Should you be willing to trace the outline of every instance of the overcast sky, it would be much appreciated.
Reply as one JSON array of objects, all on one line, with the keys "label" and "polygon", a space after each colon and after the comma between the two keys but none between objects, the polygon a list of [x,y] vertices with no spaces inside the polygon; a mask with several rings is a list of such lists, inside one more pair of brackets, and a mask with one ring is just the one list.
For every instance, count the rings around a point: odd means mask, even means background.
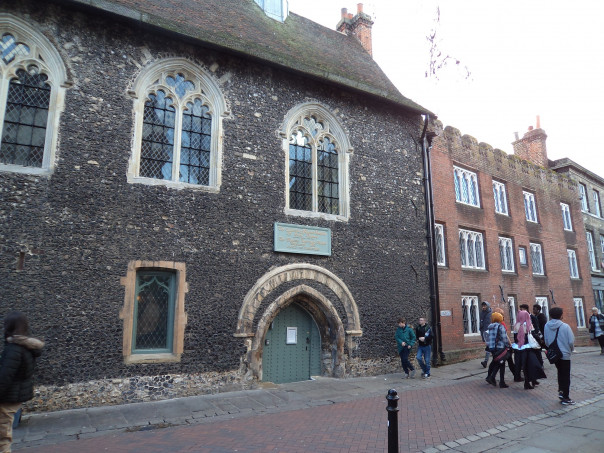
[{"label": "overcast sky", "polygon": [[[598,134],[604,129],[604,56],[604,2],[593,0],[508,0],[504,1],[466,0],[375,0],[363,2],[364,11],[373,17],[373,57],[402,94],[437,114],[442,122],[510,154],[515,131],[521,135],[536,124],[536,115],[541,117],[541,126],[547,134],[548,157],[553,160],[567,157],[604,178],[604,147]],[[357,3],[349,0],[289,0],[289,10],[333,29],[339,20],[343,6],[356,15]],[[425,77],[429,59],[429,48],[426,36],[435,27],[436,5],[440,5],[440,25],[437,30],[442,51],[460,60],[460,66],[453,65],[439,73],[439,79]],[[470,78],[465,78],[464,65],[472,72]]]}]

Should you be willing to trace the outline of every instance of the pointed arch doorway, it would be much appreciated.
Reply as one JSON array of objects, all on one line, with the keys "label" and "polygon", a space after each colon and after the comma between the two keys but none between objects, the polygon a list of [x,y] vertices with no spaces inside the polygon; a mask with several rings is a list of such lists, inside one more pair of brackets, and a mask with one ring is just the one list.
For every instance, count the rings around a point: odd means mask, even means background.
[{"label": "pointed arch doorway", "polygon": [[307,380],[312,376],[321,374],[321,337],[315,321],[311,315],[297,303],[294,302],[281,310],[270,324],[265,337],[265,344],[263,350],[263,380],[278,383],[283,383]]}]

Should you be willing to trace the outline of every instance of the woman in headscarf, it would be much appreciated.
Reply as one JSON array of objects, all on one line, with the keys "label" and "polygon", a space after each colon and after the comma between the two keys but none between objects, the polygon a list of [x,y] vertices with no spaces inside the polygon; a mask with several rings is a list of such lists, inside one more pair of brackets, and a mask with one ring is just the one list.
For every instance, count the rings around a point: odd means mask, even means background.
[{"label": "woman in headscarf", "polygon": [[532,335],[533,326],[531,322],[530,314],[526,311],[520,310],[517,315],[517,321],[514,327],[516,334],[516,341],[511,347],[517,351],[516,365],[524,374],[524,389],[533,389],[538,383],[537,379],[546,377],[542,367],[535,353],[536,350],[531,347],[528,340],[528,335]]},{"label": "woman in headscarf", "polygon": [[505,372],[505,360],[496,360],[497,353],[510,346],[510,342],[506,332],[505,327],[501,324],[503,320],[503,316],[499,313],[495,312],[491,316],[492,323],[488,327],[488,333],[489,331],[487,346],[492,353],[493,359],[489,367],[486,382],[492,385],[496,386],[496,377],[498,370],[500,375],[499,388],[505,388],[509,387],[505,382],[504,378]]}]

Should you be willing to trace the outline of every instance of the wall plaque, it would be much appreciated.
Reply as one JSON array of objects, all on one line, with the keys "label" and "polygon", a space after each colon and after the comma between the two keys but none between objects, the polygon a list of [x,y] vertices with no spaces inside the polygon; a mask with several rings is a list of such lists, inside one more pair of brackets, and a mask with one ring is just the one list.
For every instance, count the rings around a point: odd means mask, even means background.
[{"label": "wall plaque", "polygon": [[307,254],[331,256],[331,230],[327,228],[323,228],[301,225],[277,223],[274,224],[274,251],[281,252]]}]

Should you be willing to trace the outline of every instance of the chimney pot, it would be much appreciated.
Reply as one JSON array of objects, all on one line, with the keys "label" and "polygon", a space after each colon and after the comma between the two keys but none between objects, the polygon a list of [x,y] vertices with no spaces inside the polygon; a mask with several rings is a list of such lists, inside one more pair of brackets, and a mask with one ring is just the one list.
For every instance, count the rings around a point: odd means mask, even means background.
[{"label": "chimney pot", "polygon": [[357,14],[363,12],[363,3],[358,3],[357,6]]},{"label": "chimney pot", "polygon": [[347,16],[347,8],[341,8],[341,16],[342,18],[346,18]]},{"label": "chimney pot", "polygon": [[534,130],[533,129],[533,126],[529,126],[528,129],[530,131]]},{"label": "chimney pot", "polygon": [[541,116],[537,115],[536,120],[536,128],[539,129],[540,129],[540,117]]}]

